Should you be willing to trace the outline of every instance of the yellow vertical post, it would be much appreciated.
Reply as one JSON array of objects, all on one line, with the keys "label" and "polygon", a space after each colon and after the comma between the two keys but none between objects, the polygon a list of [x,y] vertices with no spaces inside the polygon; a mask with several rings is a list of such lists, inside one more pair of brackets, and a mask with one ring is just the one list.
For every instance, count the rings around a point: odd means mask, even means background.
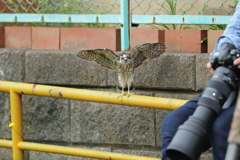
[{"label": "yellow vertical post", "polygon": [[13,143],[12,148],[13,156],[13,160],[24,160],[24,154],[23,150],[17,148],[18,143],[23,141],[23,132],[22,115],[22,106],[21,95],[18,94],[11,90],[10,92],[10,96],[11,114],[11,120],[13,124],[12,129],[12,141]]}]

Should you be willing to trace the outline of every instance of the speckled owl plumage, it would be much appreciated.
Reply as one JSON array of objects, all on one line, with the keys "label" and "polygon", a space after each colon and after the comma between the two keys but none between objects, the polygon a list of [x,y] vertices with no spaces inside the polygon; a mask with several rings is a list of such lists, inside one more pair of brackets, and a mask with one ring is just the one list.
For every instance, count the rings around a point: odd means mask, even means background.
[{"label": "speckled owl plumage", "polygon": [[166,47],[165,44],[161,43],[145,43],[147,44],[138,45],[130,52],[132,53],[123,53],[120,55],[116,55],[112,50],[108,49],[83,50],[78,53],[77,56],[85,60],[90,61],[94,61],[98,64],[102,66],[112,70],[116,70],[118,74],[118,80],[121,86],[117,86],[117,89],[120,88],[122,89],[122,94],[124,94],[124,88],[127,88],[128,92],[130,95],[130,91],[133,87],[134,77],[134,69],[135,69],[141,65],[146,59],[152,59],[157,57],[164,53],[166,51]]}]

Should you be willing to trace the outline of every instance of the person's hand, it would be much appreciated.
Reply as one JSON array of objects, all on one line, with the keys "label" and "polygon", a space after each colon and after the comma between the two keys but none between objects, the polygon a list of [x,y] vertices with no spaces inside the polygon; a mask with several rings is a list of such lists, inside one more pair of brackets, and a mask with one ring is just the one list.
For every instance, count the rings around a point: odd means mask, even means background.
[{"label": "person's hand", "polygon": [[[210,73],[213,75],[215,71],[212,67],[211,63],[209,61],[206,66],[207,66],[208,69],[210,69]],[[240,58],[238,58],[239,60],[239,65],[240,63]],[[237,60],[237,59],[236,58],[236,60]]]},{"label": "person's hand", "polygon": [[238,59],[235,59],[233,63],[235,64],[233,65],[236,65],[240,70],[240,58],[236,58]]}]

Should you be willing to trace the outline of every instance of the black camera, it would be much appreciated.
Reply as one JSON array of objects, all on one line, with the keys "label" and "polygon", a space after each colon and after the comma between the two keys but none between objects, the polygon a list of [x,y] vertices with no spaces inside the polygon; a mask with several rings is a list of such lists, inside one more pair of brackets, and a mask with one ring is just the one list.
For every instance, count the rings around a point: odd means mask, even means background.
[{"label": "black camera", "polygon": [[236,46],[226,43],[222,45],[219,55],[210,57],[210,60],[213,68],[216,68],[215,72],[204,91],[201,97],[198,102],[197,107],[193,115],[189,117],[187,121],[185,121],[183,125],[179,126],[179,127],[174,137],[171,142],[167,148],[166,152],[169,157],[173,160],[197,160],[208,144],[208,134],[212,124],[214,120],[218,115],[223,107],[226,101],[234,102],[238,88],[238,76],[240,71],[237,67],[233,65],[233,61],[240,56],[240,51],[234,47]]}]

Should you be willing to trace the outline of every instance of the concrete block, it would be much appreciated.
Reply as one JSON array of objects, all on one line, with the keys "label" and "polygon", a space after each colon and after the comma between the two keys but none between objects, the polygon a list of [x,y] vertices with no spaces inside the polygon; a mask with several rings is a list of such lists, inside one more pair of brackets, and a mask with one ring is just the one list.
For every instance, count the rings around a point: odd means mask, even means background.
[{"label": "concrete block", "polygon": [[60,37],[59,28],[49,27],[32,27],[32,49],[36,49],[53,50],[59,50],[60,46],[60,42],[59,37]]},{"label": "concrete block", "polygon": [[31,49],[32,45],[32,27],[24,27],[10,26],[6,26],[5,29],[5,48],[22,49]]},{"label": "concrete block", "polygon": [[10,109],[10,105],[9,94],[7,93],[0,92],[0,115],[1,119],[0,124],[0,139],[11,139],[12,132],[11,131],[12,129],[8,127],[8,126],[11,121]]},{"label": "concrete block", "polygon": [[[163,54],[159,57],[148,61],[148,60],[144,61],[142,65],[135,70],[134,83],[134,84],[137,89],[141,88],[158,89],[172,89],[195,90],[195,54],[174,54],[166,53],[164,54]],[[118,84],[117,75],[115,71],[110,71],[109,69],[108,74],[108,85],[111,86],[115,86]]]},{"label": "concrete block", "polygon": [[25,95],[23,95],[23,112],[24,134],[24,138],[27,140],[51,141],[64,142],[69,142],[70,140],[70,127],[71,127],[70,123],[69,100],[64,99],[60,99],[45,97],[40,97]]},{"label": "concrete block", "polygon": [[58,154],[43,152],[30,151],[29,160],[37,160],[35,159],[42,160],[68,160],[69,156],[69,155]]},{"label": "concrete block", "polygon": [[0,155],[0,160],[12,160],[13,159],[12,156],[12,149],[10,148],[0,148],[0,153],[1,157]]},{"label": "concrete block", "polygon": [[207,69],[206,64],[210,61],[208,60],[209,58],[209,54],[199,54],[197,55],[196,56],[196,90],[201,90],[205,89],[206,86],[210,80],[212,76],[209,69]]},{"label": "concrete block", "polygon": [[[99,159],[93,158],[84,157],[74,156],[59,154],[50,153],[38,152],[32,151],[30,152],[30,156],[29,160],[36,160],[37,156],[39,160],[97,160]],[[76,145],[72,146],[68,146],[71,147],[86,149],[101,151],[111,152],[109,151],[111,151],[110,147],[106,147],[92,146],[93,147],[87,146],[80,145]]]},{"label": "concrete block", "polygon": [[106,86],[107,76],[107,69],[103,68],[97,64],[93,62],[88,62],[81,59],[76,56],[77,52],[75,51],[43,51],[31,50],[26,52],[26,59],[25,63],[26,73],[25,77],[26,82],[33,83],[38,83],[58,85],[91,86]]},{"label": "concrete block", "polygon": [[[155,95],[157,97],[167,98],[180,99],[189,100],[194,99],[198,94],[199,96],[200,92],[194,92],[188,93],[190,92],[184,92],[170,91],[168,92],[156,92]],[[163,119],[172,111],[164,110],[159,110],[161,109],[157,110],[156,111],[156,141],[158,147],[161,147],[162,142],[161,138],[161,134],[160,131]]]},{"label": "concrete block", "polygon": [[[12,149],[10,148],[0,148],[0,160],[12,160],[13,159],[12,156],[13,158]],[[29,151],[24,151],[24,160],[29,160]]]},{"label": "concrete block", "polygon": [[171,91],[165,90],[167,91],[155,91],[155,97],[169,98],[174,99],[190,100],[195,98],[195,97],[201,93],[201,91],[184,91],[178,90],[180,91],[176,90],[175,91],[173,90],[169,90]]},{"label": "concrete block", "polygon": [[[154,109],[132,107],[126,106],[107,104],[89,102],[75,101],[71,101],[71,143],[88,143],[105,144],[109,144],[138,145],[143,146],[141,145],[155,146],[154,118],[155,113]],[[144,92],[137,92],[136,90],[136,94],[147,94]],[[151,91],[148,95],[152,95]]]},{"label": "concrete block", "polygon": [[[35,83],[41,83],[59,85],[89,86],[102,86],[115,87],[118,83],[117,75],[116,71],[109,70],[100,66],[94,62],[88,62],[76,57],[77,52],[71,51],[40,51],[32,50],[26,52],[26,58],[25,62],[26,70],[26,82]],[[135,70],[135,84],[136,88],[180,89],[189,90],[195,90],[195,54],[164,54],[159,57],[150,61],[145,61],[140,67]]]},{"label": "concrete block", "polygon": [[0,79],[5,81],[9,81],[22,82],[24,79],[24,72],[25,74],[24,68],[25,50],[3,49],[5,48],[1,49],[0,50]]}]

